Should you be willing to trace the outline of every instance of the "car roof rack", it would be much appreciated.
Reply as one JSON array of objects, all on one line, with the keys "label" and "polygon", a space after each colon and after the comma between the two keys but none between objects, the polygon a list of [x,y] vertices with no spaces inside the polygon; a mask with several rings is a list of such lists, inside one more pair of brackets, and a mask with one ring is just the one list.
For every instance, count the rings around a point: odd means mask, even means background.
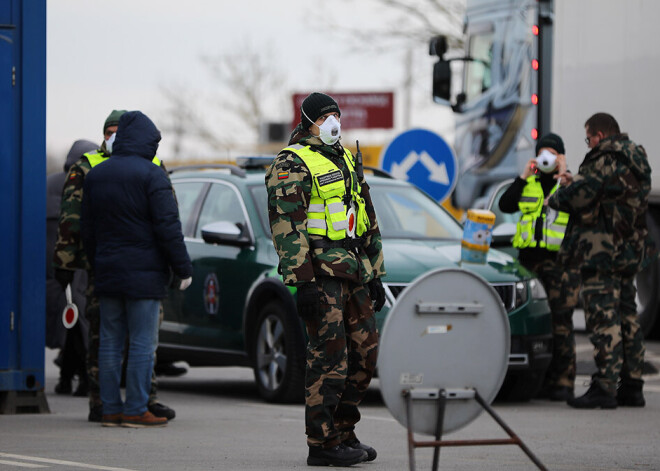
[{"label": "car roof rack", "polygon": [[387,178],[394,179],[394,176],[392,175],[388,172],[379,168],[370,166],[364,166],[364,169],[372,172],[373,175]]},{"label": "car roof rack", "polygon": [[240,168],[235,165],[231,164],[200,164],[196,165],[190,165],[177,167],[173,167],[169,169],[169,173],[184,171],[198,170],[209,169],[223,169],[230,170],[231,174],[237,176],[241,177],[245,177],[246,173],[244,169]]}]

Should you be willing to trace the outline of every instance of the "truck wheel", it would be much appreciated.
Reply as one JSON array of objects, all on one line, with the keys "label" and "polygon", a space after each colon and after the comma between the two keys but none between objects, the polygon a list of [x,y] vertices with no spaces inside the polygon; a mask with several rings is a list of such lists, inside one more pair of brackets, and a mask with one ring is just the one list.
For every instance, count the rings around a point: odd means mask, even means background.
[{"label": "truck wheel", "polygon": [[[639,273],[636,278],[637,295],[636,299],[638,314],[638,321],[643,332],[646,338],[660,338],[660,322],[657,321],[660,307],[660,290],[658,289],[660,285],[660,259],[656,258]],[[650,213],[647,222],[649,231],[651,236],[654,241],[660,241],[660,229]]]},{"label": "truck wheel", "polygon": [[268,303],[261,309],[257,324],[253,345],[254,371],[255,379],[261,396],[268,402],[300,402],[304,396],[304,345],[302,336],[298,327],[295,323],[299,319],[293,319],[288,315],[281,303],[273,301]]}]

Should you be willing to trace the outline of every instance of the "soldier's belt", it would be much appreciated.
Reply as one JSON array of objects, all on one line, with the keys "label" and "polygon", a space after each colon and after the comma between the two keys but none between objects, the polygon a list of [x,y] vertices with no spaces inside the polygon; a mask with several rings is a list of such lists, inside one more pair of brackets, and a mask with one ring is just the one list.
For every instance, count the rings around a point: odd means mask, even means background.
[{"label": "soldier's belt", "polygon": [[310,240],[310,244],[313,249],[321,248],[322,249],[343,248],[347,250],[353,250],[357,248],[362,247],[364,242],[364,238],[346,238],[341,240],[332,240],[326,239]]}]

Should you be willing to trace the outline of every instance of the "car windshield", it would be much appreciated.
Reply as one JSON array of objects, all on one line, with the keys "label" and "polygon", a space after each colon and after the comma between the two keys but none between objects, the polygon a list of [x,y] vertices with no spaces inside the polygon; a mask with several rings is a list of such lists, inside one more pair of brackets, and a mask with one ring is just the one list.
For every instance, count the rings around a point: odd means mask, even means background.
[{"label": "car windshield", "polygon": [[[380,228],[381,234],[384,239],[402,238],[411,239],[440,239],[461,240],[463,228],[446,210],[422,192],[411,186],[385,185],[375,183],[370,185],[370,192],[375,208]],[[265,186],[261,185],[255,185],[250,189],[263,226],[266,233],[270,234],[267,210],[267,198]]]},{"label": "car windshield", "polygon": [[442,239],[461,240],[463,231],[462,226],[443,208],[425,194],[414,187],[409,186],[382,185],[378,184],[370,186],[370,193],[376,212],[381,234],[384,239],[395,238],[420,239]]}]

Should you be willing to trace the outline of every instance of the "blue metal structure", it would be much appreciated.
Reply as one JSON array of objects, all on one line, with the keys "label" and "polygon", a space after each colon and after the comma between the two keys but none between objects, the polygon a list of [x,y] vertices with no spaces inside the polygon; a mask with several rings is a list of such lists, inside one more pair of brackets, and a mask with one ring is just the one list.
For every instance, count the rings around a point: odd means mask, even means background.
[{"label": "blue metal structure", "polygon": [[0,232],[3,262],[0,274],[0,400],[7,401],[8,392],[13,392],[12,398],[43,392],[44,383],[45,307],[45,204],[46,68],[46,0],[1,0],[0,5],[0,220],[4,229]]}]

